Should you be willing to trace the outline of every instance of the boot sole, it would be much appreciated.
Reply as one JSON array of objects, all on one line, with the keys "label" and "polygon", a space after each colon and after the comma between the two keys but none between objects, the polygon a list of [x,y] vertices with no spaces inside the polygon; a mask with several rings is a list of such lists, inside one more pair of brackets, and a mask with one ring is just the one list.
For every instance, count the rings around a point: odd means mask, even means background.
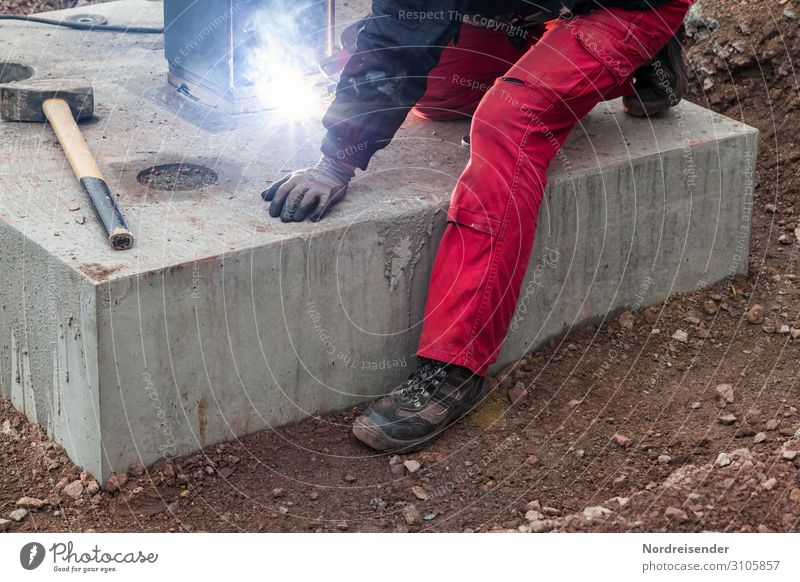
[{"label": "boot sole", "polygon": [[631,96],[629,100],[627,97],[623,98],[623,110],[628,114],[637,117],[650,117],[658,115],[679,104],[680,103],[680,99],[674,102],[666,101],[650,107],[645,107],[643,103],[636,96]]},{"label": "boot sole", "polygon": [[383,432],[378,425],[368,418],[360,417],[355,420],[352,429],[353,435],[360,441],[375,450],[382,452],[414,452],[423,448],[428,444],[437,436],[443,432],[443,429],[421,440],[406,441],[393,438]]}]

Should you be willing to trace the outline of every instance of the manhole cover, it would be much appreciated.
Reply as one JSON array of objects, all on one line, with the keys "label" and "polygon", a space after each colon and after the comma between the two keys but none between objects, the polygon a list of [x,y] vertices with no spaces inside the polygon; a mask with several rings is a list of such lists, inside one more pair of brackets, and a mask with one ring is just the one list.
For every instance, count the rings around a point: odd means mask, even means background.
[{"label": "manhole cover", "polygon": [[0,83],[10,83],[28,79],[33,76],[35,72],[33,68],[19,63],[7,62],[0,61]]},{"label": "manhole cover", "polygon": [[197,190],[217,183],[218,177],[214,171],[204,166],[184,163],[185,164],[172,164],[160,165],[141,171],[137,176],[137,182],[151,189],[171,191],[184,191]]},{"label": "manhole cover", "polygon": [[64,20],[71,22],[90,25],[104,25],[108,22],[106,18],[100,15],[96,14],[83,13],[81,14],[76,14],[69,16]]}]

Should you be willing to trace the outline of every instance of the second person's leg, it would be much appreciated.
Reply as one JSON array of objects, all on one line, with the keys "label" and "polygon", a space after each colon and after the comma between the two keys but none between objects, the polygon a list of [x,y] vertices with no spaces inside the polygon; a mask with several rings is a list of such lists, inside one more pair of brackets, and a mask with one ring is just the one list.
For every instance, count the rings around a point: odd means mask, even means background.
[{"label": "second person's leg", "polygon": [[628,90],[632,72],[649,60],[669,39],[680,25],[692,0],[676,0],[651,11],[641,12],[601,8],[587,15],[554,22],[540,40],[487,93],[474,115],[471,134],[472,148],[470,161],[455,188],[448,215],[449,222],[439,247],[431,279],[419,352],[420,356],[463,366],[482,376],[495,361],[514,312],[533,243],[539,207],[546,182],[548,165],[576,123],[600,101]]}]

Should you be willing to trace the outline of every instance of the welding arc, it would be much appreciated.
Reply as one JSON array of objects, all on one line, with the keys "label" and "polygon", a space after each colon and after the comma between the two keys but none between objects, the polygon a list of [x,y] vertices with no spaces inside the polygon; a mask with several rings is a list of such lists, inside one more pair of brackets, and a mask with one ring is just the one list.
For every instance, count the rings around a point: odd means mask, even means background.
[{"label": "welding arc", "polygon": [[81,30],[85,30],[95,32],[114,32],[144,34],[160,34],[164,32],[164,28],[138,27],[134,26],[112,25],[99,25],[97,24],[50,19],[32,16],[16,15],[0,15],[0,20],[12,20],[51,25]]}]

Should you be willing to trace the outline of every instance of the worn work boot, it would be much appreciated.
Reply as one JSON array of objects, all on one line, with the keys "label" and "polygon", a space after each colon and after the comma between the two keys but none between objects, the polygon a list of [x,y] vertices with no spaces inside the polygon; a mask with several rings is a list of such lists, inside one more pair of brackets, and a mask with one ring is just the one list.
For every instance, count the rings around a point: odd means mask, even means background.
[{"label": "worn work boot", "polygon": [[418,365],[405,382],[390,393],[374,403],[354,422],[353,431],[354,436],[375,450],[410,452],[424,447],[448,426],[461,418],[479,404],[484,395],[484,378],[476,375],[466,368],[420,357]]},{"label": "worn work boot", "polygon": [[657,115],[678,104],[681,100],[687,88],[688,83],[683,55],[682,43],[685,36],[685,28],[682,24],[678,31],[660,51],[646,64],[635,71],[634,76],[634,94],[622,97],[624,111],[634,116],[641,117]]}]

